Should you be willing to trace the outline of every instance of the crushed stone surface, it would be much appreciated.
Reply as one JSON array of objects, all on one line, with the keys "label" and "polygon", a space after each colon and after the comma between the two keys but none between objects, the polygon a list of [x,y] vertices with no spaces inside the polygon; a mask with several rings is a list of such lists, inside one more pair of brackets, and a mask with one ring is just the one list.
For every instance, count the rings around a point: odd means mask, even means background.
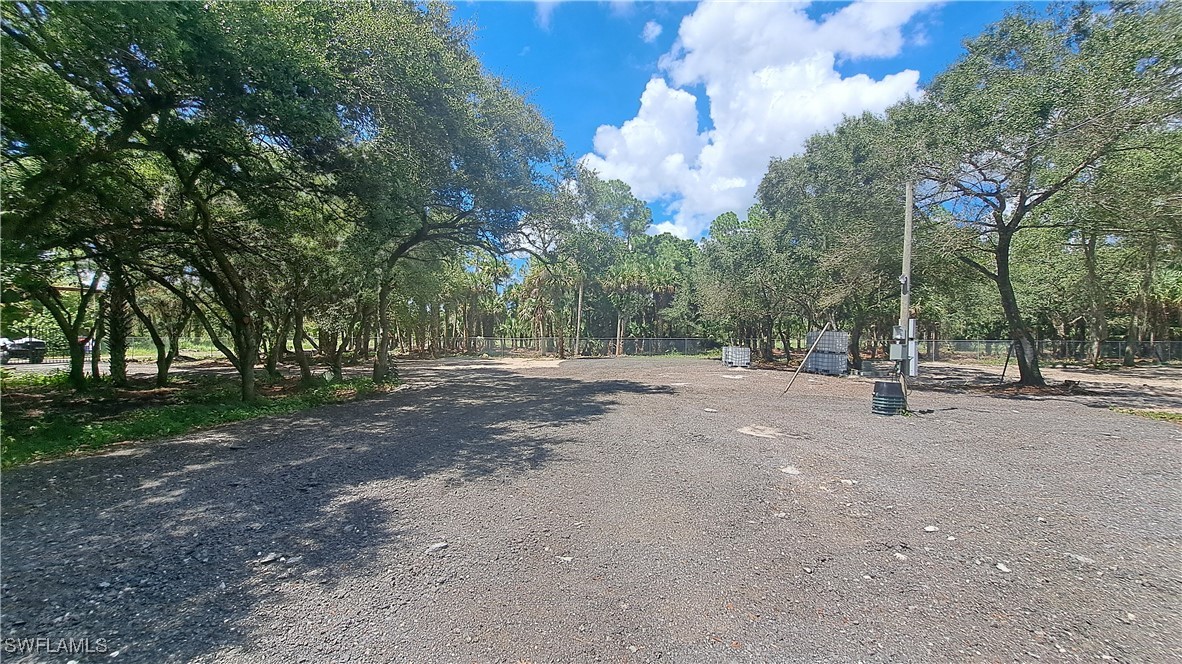
[{"label": "crushed stone surface", "polygon": [[[653,358],[521,363],[423,361],[400,364],[409,388],[365,401],[231,425],[167,441],[119,446],[101,455],[34,464],[4,472],[2,483],[4,660],[12,662],[380,662],[1089,661],[1162,662],[1182,659],[1182,428],[1065,398],[1038,400],[937,390],[912,392],[913,416],[872,416],[870,381],[803,375],[784,397],[785,372],[737,371],[706,360]],[[85,639],[103,652],[14,652],[18,639]]]}]

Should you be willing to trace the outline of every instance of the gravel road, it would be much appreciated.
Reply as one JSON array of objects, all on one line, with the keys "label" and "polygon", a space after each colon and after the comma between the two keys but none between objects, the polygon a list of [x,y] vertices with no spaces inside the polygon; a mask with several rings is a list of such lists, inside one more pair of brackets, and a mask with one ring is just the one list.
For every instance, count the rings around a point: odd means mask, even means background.
[{"label": "gravel road", "polygon": [[[123,446],[103,455],[36,464],[3,473],[3,660],[156,662],[761,661],[1178,661],[1182,656],[1182,428],[1063,398],[1036,400],[924,390],[911,395],[917,417],[871,416],[869,381],[803,376],[783,398],[784,372],[725,370],[715,361],[655,358],[510,364],[466,361],[403,363],[408,388],[372,400],[224,427],[165,442]],[[94,652],[68,654],[70,637]],[[23,651],[37,638],[48,639],[34,656]]]}]

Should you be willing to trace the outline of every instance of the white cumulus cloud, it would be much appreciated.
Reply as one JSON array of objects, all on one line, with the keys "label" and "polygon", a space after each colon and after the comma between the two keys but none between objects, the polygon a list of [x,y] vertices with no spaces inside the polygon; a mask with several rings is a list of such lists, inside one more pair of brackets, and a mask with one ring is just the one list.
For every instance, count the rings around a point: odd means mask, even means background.
[{"label": "white cumulus cloud", "polygon": [[655,77],[649,81],[642,96],[638,115],[619,126],[603,125],[597,129],[593,142],[595,153],[584,157],[584,163],[609,179],[621,179],[630,184],[636,196],[650,201],[671,195],[680,190],[690,172],[690,167],[707,145],[706,136],[698,134],[698,116],[695,96],[687,91],[670,88],[663,78]]},{"label": "white cumulus cloud", "polygon": [[535,4],[535,21],[539,27],[546,31],[549,31],[552,16],[557,6],[561,0],[537,0]]},{"label": "white cumulus cloud", "polygon": [[654,224],[650,227],[649,232],[654,235],[659,235],[663,233],[669,233],[682,239],[690,239],[691,237],[688,229],[683,226],[667,221]]},{"label": "white cumulus cloud", "polygon": [[[905,96],[918,94],[919,73],[909,69],[877,79],[861,74],[843,77],[837,70],[839,61],[896,56],[904,45],[903,28],[926,4],[859,1],[812,21],[801,4],[704,2],[681,22],[676,43],[660,61],[661,73],[651,79],[641,96],[638,114],[618,127],[606,125],[597,129],[592,151],[582,161],[606,178],[626,181],[640,199],[663,202],[674,218],[653,229],[692,237],[700,235],[717,215],[730,210],[742,214],[754,201],[755,191],[771,157],[796,154],[810,135],[831,128],[845,115],[882,111]],[[703,90],[709,103],[709,129],[701,132],[695,92]]]},{"label": "white cumulus cloud", "polygon": [[663,30],[662,26],[657,22],[650,20],[643,26],[642,37],[643,41],[647,43],[652,43],[659,37]]}]

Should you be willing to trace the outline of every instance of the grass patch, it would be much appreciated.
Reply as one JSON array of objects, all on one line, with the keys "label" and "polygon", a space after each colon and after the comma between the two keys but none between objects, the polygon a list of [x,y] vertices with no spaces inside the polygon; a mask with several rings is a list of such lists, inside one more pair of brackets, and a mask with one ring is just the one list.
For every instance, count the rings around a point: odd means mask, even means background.
[{"label": "grass patch", "polygon": [[390,390],[392,385],[379,385],[366,378],[302,388],[296,380],[284,380],[260,386],[261,399],[254,404],[239,401],[237,379],[227,376],[195,376],[177,380],[165,388],[155,388],[150,380],[136,381],[127,389],[99,383],[86,393],[76,394],[69,390],[62,374],[18,375],[2,371],[0,381],[3,392],[3,416],[0,451],[0,463],[5,467],[97,449],[119,442],[145,440],[174,436],[202,428],[269,415],[285,414],[323,405],[350,401]]},{"label": "grass patch", "polygon": [[68,375],[67,371],[57,370],[45,373],[20,373],[7,369],[0,368],[0,391],[6,393],[15,389],[64,389],[68,387]]},{"label": "grass patch", "polygon": [[1135,415],[1152,419],[1170,422],[1178,424],[1182,424],[1182,413],[1168,411],[1148,410],[1144,410],[1124,408],[1113,408],[1114,411],[1127,414]]}]

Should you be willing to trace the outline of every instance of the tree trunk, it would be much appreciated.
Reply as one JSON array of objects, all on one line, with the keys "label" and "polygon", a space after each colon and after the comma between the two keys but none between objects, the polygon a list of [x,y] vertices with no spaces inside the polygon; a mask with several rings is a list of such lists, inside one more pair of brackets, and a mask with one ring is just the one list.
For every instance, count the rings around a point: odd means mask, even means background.
[{"label": "tree trunk", "polygon": [[266,365],[266,372],[269,377],[273,379],[277,379],[281,377],[277,367],[278,362],[282,354],[286,348],[286,341],[291,325],[291,311],[285,312],[279,325],[271,341],[271,349],[267,356]]},{"label": "tree trunk", "polygon": [[109,282],[108,305],[108,341],[110,374],[114,385],[120,387],[126,387],[128,383],[126,354],[132,319],[128,297],[129,285],[121,267],[112,270]]},{"label": "tree trunk", "polygon": [[236,354],[239,362],[238,368],[241,380],[241,400],[248,403],[256,401],[258,397],[255,381],[256,364],[259,358],[259,342],[256,326],[252,318],[248,315],[242,318],[233,334]]},{"label": "tree trunk", "polygon": [[333,374],[333,381],[338,382],[343,381],[343,373],[341,361],[341,357],[344,350],[343,344],[338,344],[337,334],[334,332],[329,334],[328,342],[327,346],[322,349],[327,362]]},{"label": "tree trunk", "polygon": [[[196,233],[212,259],[211,263],[196,261],[193,266],[209,285],[227,314],[225,323],[233,339],[234,350],[229,357],[239,371],[241,379],[241,397],[244,402],[256,402],[255,365],[259,358],[259,349],[261,332],[258,312],[254,300],[255,291],[246,281],[244,273],[231,261],[224,242],[212,232],[215,215],[211,212],[209,200],[198,194],[190,181],[184,194],[192,203],[202,222]],[[207,319],[202,322],[213,337],[213,327]]]},{"label": "tree trunk", "polygon": [[562,316],[560,312],[554,314],[554,321],[551,325],[551,333],[556,338],[557,350],[558,359],[565,359],[566,355],[566,330],[562,323]]},{"label": "tree trunk", "polygon": [[440,305],[437,303],[430,307],[430,326],[431,330],[430,341],[430,352],[432,358],[437,358],[446,342],[444,338],[443,322],[441,318],[440,309]]},{"label": "tree trunk", "polygon": [[1156,236],[1150,235],[1147,249],[1145,267],[1138,288],[1138,294],[1135,308],[1130,319],[1130,324],[1126,337],[1126,341],[1123,366],[1134,366],[1136,356],[1140,354],[1140,347],[1144,339],[1145,331],[1149,325],[1149,308],[1153,279],[1153,274],[1156,267]]},{"label": "tree trunk", "polygon": [[242,364],[239,370],[242,382],[240,394],[243,402],[250,403],[256,401],[258,397],[255,381],[255,364],[257,361],[257,349],[253,350],[247,350],[243,359]]},{"label": "tree trunk", "polygon": [[312,376],[310,364],[309,360],[303,346],[303,341],[306,334],[304,327],[304,310],[303,303],[298,300],[295,302],[293,350],[300,368],[301,381],[305,383],[309,382]]},{"label": "tree trunk", "polygon": [[767,316],[761,322],[762,332],[760,340],[761,352],[761,356],[764,361],[769,362],[774,361],[774,349],[775,343],[774,324],[774,320],[771,316]]},{"label": "tree trunk", "polygon": [[790,345],[791,341],[790,334],[783,322],[778,325],[778,331],[780,342],[782,345],[785,357],[785,361],[788,362],[791,360],[791,350]]},{"label": "tree trunk", "polygon": [[862,368],[862,359],[860,349],[864,325],[856,319],[851,326],[848,345],[848,352],[852,362],[851,365],[854,370],[860,371]]},{"label": "tree trunk", "polygon": [[92,380],[96,381],[101,378],[101,374],[99,365],[101,358],[101,342],[105,336],[106,320],[107,312],[109,308],[105,297],[100,296],[98,310],[96,313],[95,326],[89,336],[91,349],[90,354],[91,374]]},{"label": "tree trunk", "polygon": [[87,387],[87,382],[85,374],[85,349],[83,344],[78,340],[77,336],[67,338],[70,354],[71,363],[68,381],[72,388],[77,391],[84,391]]},{"label": "tree trunk", "polygon": [[378,338],[373,375],[374,382],[380,383],[397,378],[396,371],[392,371],[389,358],[391,331],[388,312],[391,287],[390,267],[388,265],[382,274],[379,292],[378,313]]},{"label": "tree trunk", "polygon": [[1004,227],[999,229],[995,257],[997,270],[996,279],[1002,307],[1014,346],[1014,352],[1018,365],[1020,377],[1019,383],[1023,385],[1036,386],[1045,386],[1045,381],[1039,368],[1038,353],[1035,337],[1031,329],[1022,318],[1010,274],[1010,247],[1014,232]]},{"label": "tree trunk", "polygon": [[168,382],[168,377],[171,364],[179,352],[178,340],[175,337],[169,340],[169,346],[166,350],[162,344],[156,346],[157,354],[157,361],[156,359],[157,370],[155,381],[156,387],[165,387]]},{"label": "tree trunk", "polygon": [[618,312],[617,321],[617,328],[616,341],[615,356],[620,357],[622,354],[622,343],[623,337],[624,321],[622,312]]},{"label": "tree trunk", "polygon": [[360,337],[358,345],[358,360],[368,360],[370,357],[370,339],[372,335],[371,315],[371,310],[367,305],[363,311],[361,325],[359,333]]},{"label": "tree trunk", "polygon": [[[164,387],[167,383],[168,373],[173,360],[179,352],[177,335],[170,335],[167,343],[150,317],[141,309],[136,298],[135,287],[129,285],[126,291],[126,298],[129,306],[134,314],[149,333],[156,351],[156,360],[157,372],[155,380],[156,387]],[[183,327],[183,320],[178,327]]]},{"label": "tree trunk", "polygon": [[577,308],[575,328],[575,338],[573,350],[573,355],[577,358],[580,354],[581,335],[582,325],[583,304],[584,290],[584,281],[580,278],[577,302]]},{"label": "tree trunk", "polygon": [[370,318],[368,305],[362,304],[359,307],[359,324],[355,343],[356,355],[356,360],[367,360],[369,356]]}]

